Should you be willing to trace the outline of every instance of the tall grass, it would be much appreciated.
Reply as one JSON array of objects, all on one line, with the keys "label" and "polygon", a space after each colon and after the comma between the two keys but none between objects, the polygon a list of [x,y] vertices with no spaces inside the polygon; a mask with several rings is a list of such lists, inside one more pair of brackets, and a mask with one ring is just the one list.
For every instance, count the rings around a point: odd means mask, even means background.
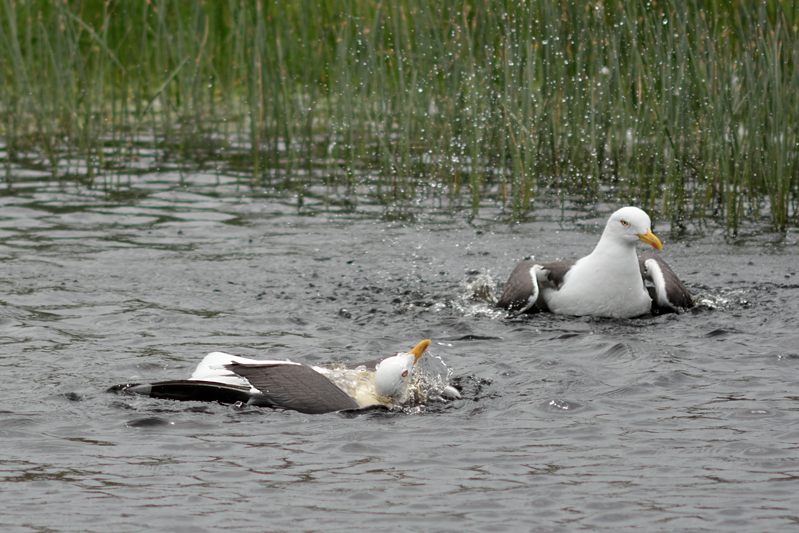
[{"label": "tall grass", "polygon": [[439,194],[477,209],[486,201],[502,202],[515,217],[527,213],[543,190],[584,198],[632,202],[663,212],[675,224],[714,216],[734,231],[745,218],[767,214],[777,230],[796,223],[799,216],[799,8],[795,2],[696,0],[514,2],[485,0],[211,1],[154,0],[150,2],[0,0],[0,129],[8,160],[34,159],[47,165],[54,175],[92,181],[127,165],[144,146],[197,163],[238,150],[255,185],[286,184],[300,188],[316,182],[348,187],[365,184],[385,203],[406,201],[420,195]]}]

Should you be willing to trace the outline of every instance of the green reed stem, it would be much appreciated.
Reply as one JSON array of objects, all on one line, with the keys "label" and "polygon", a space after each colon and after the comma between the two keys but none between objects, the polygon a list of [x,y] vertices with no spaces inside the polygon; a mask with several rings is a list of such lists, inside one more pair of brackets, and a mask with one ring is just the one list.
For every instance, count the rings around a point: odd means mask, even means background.
[{"label": "green reed stem", "polygon": [[0,0],[0,135],[7,155],[6,180],[13,179],[9,163],[21,159],[46,161],[54,176],[93,180],[97,175],[122,172],[137,150],[150,144],[160,155],[200,163],[223,153],[242,155],[255,187],[289,186],[302,193],[310,184],[367,186],[382,203],[401,206],[418,197],[446,192],[453,203],[467,202],[473,211],[490,202],[506,206],[511,217],[523,217],[548,190],[563,198],[635,203],[662,212],[675,226],[716,217],[731,231],[764,213],[780,231],[799,219],[799,10],[789,1],[616,0],[505,2],[497,0],[293,1],[264,0],[115,2],[88,0],[77,3]]}]

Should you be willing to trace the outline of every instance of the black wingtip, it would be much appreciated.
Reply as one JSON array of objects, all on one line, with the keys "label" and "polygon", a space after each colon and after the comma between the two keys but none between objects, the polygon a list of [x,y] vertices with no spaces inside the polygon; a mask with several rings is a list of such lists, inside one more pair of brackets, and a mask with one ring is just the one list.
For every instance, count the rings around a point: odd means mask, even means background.
[{"label": "black wingtip", "polygon": [[109,388],[108,392],[120,394],[134,394],[155,398],[182,401],[194,401],[215,402],[224,404],[247,403],[251,396],[249,387],[245,387],[195,380],[175,380],[161,382],[138,384],[127,384],[115,385]]}]

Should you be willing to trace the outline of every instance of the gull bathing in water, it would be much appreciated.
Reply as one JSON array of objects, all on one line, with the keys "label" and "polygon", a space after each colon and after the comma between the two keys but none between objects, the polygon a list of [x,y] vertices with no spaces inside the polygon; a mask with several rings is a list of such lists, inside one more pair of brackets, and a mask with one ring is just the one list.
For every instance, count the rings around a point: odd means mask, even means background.
[{"label": "gull bathing in water", "polygon": [[[111,387],[110,391],[167,399],[189,401],[214,401],[222,403],[238,403],[298,411],[303,413],[314,414],[356,409],[379,405],[390,407],[401,405],[408,401],[411,382],[416,363],[429,347],[430,340],[425,339],[415,345],[410,351],[395,354],[372,365],[367,364],[352,368],[330,368],[306,365],[286,360],[257,360],[219,352],[209,353],[199,364],[189,379],[165,381],[146,384],[127,384]],[[440,393],[444,396],[457,399],[460,395],[454,387],[447,386]]]},{"label": "gull bathing in water", "polygon": [[512,272],[497,305],[516,314],[544,311],[567,315],[630,318],[652,313],[672,312],[693,306],[693,300],[687,289],[664,260],[650,251],[637,256],[636,245],[642,242],[657,250],[662,250],[662,242],[651,230],[650,217],[638,207],[624,207],[613,213],[608,220],[599,242],[590,254],[575,261],[558,261],[542,263],[529,258],[520,262]]}]

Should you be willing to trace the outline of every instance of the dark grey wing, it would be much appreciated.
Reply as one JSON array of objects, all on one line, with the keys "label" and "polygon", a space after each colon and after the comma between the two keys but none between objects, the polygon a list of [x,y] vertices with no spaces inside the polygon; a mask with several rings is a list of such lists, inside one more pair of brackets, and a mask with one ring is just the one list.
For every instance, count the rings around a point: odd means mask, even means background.
[{"label": "dark grey wing", "polygon": [[126,384],[113,386],[107,391],[116,393],[137,394],[157,398],[184,401],[198,401],[217,402],[225,404],[233,404],[239,402],[247,403],[251,398],[250,387],[231,385],[195,380],[174,380],[145,384]]},{"label": "dark grey wing", "polygon": [[541,267],[535,260],[527,259],[520,262],[513,270],[504,286],[503,291],[496,306],[520,313],[537,310],[535,304],[539,300],[540,294],[537,277],[534,270],[536,266]]},{"label": "dark grey wing", "polygon": [[561,260],[542,264],[542,266],[547,276],[548,281],[552,283],[555,288],[560,288],[564,280],[566,274],[569,270],[574,265],[575,261],[565,260]]},{"label": "dark grey wing", "polygon": [[543,311],[549,311],[541,292],[542,286],[558,289],[562,284],[566,274],[573,265],[575,261],[557,261],[545,263],[538,263],[531,259],[525,259],[515,267],[506,283],[502,294],[497,305],[519,313]]},{"label": "dark grey wing", "polygon": [[653,313],[671,312],[681,309],[693,307],[693,298],[686,287],[662,258],[650,251],[645,251],[639,257],[639,263],[645,285],[653,300]]},{"label": "dark grey wing", "polygon": [[360,406],[348,395],[327,378],[306,365],[292,364],[250,364],[232,363],[224,367],[247,380],[262,393],[258,395],[275,407],[293,410],[309,414],[317,414],[349,409],[354,409]]}]

